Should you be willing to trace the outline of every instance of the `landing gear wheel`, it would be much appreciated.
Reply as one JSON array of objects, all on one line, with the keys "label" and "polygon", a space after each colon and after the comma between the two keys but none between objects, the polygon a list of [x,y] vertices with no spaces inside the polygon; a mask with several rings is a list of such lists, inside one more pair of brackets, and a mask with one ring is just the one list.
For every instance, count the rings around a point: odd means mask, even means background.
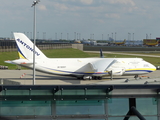
[{"label": "landing gear wheel", "polygon": [[138,75],[135,75],[134,78],[137,79],[138,77]]},{"label": "landing gear wheel", "polygon": [[89,80],[92,80],[92,76],[91,77],[90,75]]},{"label": "landing gear wheel", "polygon": [[77,77],[78,80],[83,80],[83,77]]},{"label": "landing gear wheel", "polygon": [[98,80],[101,80],[103,78],[99,76],[98,75]]},{"label": "landing gear wheel", "polygon": [[101,80],[103,78],[100,76],[93,76],[92,78],[95,80]]},{"label": "landing gear wheel", "polygon": [[113,80],[113,77],[112,70],[109,72],[108,72],[110,76],[110,79]]},{"label": "landing gear wheel", "polygon": [[96,80],[97,80],[97,76],[93,76],[93,79]]}]

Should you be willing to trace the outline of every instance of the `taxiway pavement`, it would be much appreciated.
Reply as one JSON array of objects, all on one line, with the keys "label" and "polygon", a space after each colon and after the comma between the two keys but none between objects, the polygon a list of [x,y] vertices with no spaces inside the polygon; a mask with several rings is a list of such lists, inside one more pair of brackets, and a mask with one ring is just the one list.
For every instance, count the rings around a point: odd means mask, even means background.
[{"label": "taxiway pavement", "polygon": [[[139,76],[141,77],[137,79],[134,79],[134,76],[114,76],[113,80],[110,80],[109,76],[101,80],[79,80],[73,77],[61,76],[54,75],[42,73],[40,72],[36,72],[36,77],[35,84],[38,85],[71,85],[71,84],[75,85],[96,84],[160,84],[160,70],[158,70],[151,73]],[[33,71],[31,70],[0,70],[0,84],[12,85],[16,84],[25,85],[32,85],[33,83]]]}]

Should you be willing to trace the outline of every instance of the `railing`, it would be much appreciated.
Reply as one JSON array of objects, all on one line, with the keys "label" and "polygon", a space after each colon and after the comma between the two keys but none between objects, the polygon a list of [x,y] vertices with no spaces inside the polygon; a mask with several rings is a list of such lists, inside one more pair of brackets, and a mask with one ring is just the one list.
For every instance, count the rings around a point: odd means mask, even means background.
[{"label": "railing", "polygon": [[[38,48],[42,50],[49,49],[59,49],[68,48],[72,48],[72,44],[45,44],[43,45],[42,43],[41,45],[37,45]],[[17,51],[17,47],[15,46],[0,46],[0,52],[6,52]]]}]

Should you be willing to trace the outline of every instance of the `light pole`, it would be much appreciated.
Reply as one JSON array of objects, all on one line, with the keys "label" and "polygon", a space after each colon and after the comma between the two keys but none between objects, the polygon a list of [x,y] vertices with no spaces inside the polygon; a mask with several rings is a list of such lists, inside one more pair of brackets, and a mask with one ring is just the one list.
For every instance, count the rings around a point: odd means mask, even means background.
[{"label": "light pole", "polygon": [[75,36],[75,41],[76,39],[76,32],[74,32]]},{"label": "light pole", "polygon": [[92,34],[92,40],[94,40],[94,34]]},{"label": "light pole", "polygon": [[134,40],[134,32],[133,34],[133,42]]},{"label": "light pole", "polygon": [[68,39],[69,33],[67,33],[67,41]]},{"label": "light pole", "polygon": [[37,1],[33,1],[33,3],[31,7],[34,7],[34,22],[33,29],[34,33],[33,31],[34,35],[33,34],[34,37],[34,39],[33,52],[34,50],[33,55],[33,85],[35,85],[35,52],[36,38],[36,4],[39,4],[37,3],[41,1],[39,0],[35,0]]},{"label": "light pole", "polygon": [[108,41],[109,39],[109,33],[108,35]]},{"label": "light pole", "polygon": [[55,40],[57,40],[57,33],[55,33]]}]

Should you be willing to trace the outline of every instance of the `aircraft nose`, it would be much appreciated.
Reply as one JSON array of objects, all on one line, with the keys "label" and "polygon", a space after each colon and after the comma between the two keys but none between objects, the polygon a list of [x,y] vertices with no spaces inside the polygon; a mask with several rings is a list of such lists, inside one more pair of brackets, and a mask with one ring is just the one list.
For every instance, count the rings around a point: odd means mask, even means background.
[{"label": "aircraft nose", "polygon": [[156,70],[156,68],[153,64],[149,63],[151,65],[149,65],[151,69],[153,69],[154,72]]}]

